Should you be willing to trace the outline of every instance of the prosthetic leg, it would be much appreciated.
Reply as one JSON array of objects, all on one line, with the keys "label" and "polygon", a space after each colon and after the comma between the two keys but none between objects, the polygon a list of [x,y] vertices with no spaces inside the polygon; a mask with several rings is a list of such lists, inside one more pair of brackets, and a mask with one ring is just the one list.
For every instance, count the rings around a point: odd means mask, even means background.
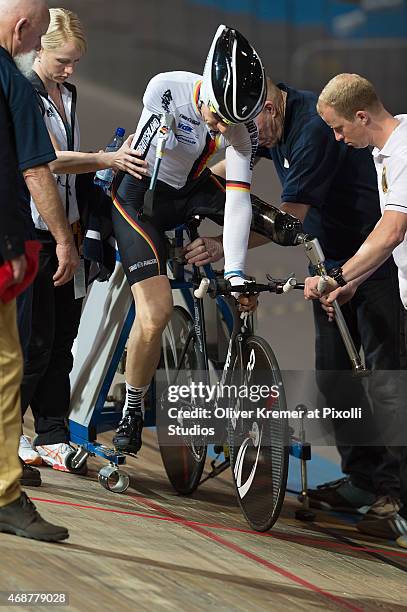
[{"label": "prosthetic leg", "polygon": [[[308,259],[321,277],[322,282],[327,275],[325,264],[325,257],[318,239],[303,233],[301,222],[290,214],[286,213],[271,205],[267,204],[257,197],[252,195],[252,204],[253,212],[251,229],[281,246],[292,246],[303,245]],[[369,375],[369,371],[365,367],[356,349],[339,305],[336,299],[333,303],[335,312],[336,322],[349,357],[354,375],[363,377]]]}]

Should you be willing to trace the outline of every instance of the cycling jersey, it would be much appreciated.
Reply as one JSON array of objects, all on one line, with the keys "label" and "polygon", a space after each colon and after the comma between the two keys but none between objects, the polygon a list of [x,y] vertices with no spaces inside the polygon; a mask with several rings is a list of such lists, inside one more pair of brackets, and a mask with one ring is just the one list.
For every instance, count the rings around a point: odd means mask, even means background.
[{"label": "cycling jersey", "polygon": [[[243,272],[244,268],[251,217],[250,185],[254,158],[258,143],[256,126],[254,122],[229,126],[224,136],[210,131],[199,111],[199,95],[202,76],[187,72],[170,72],[157,75],[148,84],[143,100],[144,107],[133,142],[133,148],[137,149],[148,163],[151,172],[154,166],[160,115],[164,112],[170,113],[174,119],[174,124],[167,141],[165,155],[160,166],[159,180],[175,190],[184,190],[199,178],[211,157],[220,149],[226,148],[226,193],[223,236],[225,257],[225,273],[233,271]],[[123,174],[116,183],[116,194],[114,201],[117,210],[125,217],[119,206],[123,203],[130,204],[132,192],[137,191],[137,179]]]}]

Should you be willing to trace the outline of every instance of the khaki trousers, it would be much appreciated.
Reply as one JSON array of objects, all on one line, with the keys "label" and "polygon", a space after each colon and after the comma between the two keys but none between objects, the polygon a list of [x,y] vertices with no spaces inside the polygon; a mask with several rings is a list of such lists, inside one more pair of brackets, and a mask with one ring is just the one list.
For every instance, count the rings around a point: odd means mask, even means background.
[{"label": "khaki trousers", "polygon": [[18,455],[18,449],[21,427],[20,389],[23,367],[23,362],[16,320],[16,304],[15,300],[5,305],[0,299],[0,508],[18,499],[21,493],[19,482],[22,472],[21,466]]}]

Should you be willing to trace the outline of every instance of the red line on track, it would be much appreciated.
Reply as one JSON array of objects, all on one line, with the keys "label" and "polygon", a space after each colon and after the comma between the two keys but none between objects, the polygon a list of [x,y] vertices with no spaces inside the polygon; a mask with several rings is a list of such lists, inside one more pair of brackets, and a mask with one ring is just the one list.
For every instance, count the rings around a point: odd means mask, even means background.
[{"label": "red line on track", "polygon": [[[266,532],[258,532],[253,530],[217,524],[205,523],[198,521],[193,521],[179,517],[161,516],[132,511],[119,510],[105,507],[73,503],[64,501],[30,497],[32,501],[62,505],[124,515],[182,524],[186,526],[196,526],[241,533],[291,542],[317,546],[322,544],[335,549],[353,550],[357,552],[374,553],[398,557],[407,558],[407,554],[401,551],[370,548],[361,546],[352,546],[344,543],[318,538],[313,539],[300,536],[292,536]],[[132,496],[135,500],[138,496]]]},{"label": "red line on track", "polygon": [[[304,587],[337,604],[354,612],[363,612],[363,609],[348,602],[342,598],[322,589],[310,582],[276,565],[257,555],[245,550],[239,546],[197,525],[188,525],[188,527],[194,531],[239,554],[261,565],[303,587]],[[141,496],[136,496],[132,494],[128,494],[129,497],[141,502],[146,505],[171,518],[181,518],[174,513],[154,502]]]}]

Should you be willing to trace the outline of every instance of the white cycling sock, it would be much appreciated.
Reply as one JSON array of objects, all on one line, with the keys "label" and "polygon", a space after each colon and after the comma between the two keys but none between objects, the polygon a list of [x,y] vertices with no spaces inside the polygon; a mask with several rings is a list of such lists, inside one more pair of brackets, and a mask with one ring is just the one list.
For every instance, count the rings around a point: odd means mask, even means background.
[{"label": "white cycling sock", "polygon": [[133,386],[126,382],[126,398],[125,403],[123,409],[123,416],[130,414],[135,415],[142,415],[144,419],[144,398],[148,390],[150,385],[148,385],[138,388]]}]

